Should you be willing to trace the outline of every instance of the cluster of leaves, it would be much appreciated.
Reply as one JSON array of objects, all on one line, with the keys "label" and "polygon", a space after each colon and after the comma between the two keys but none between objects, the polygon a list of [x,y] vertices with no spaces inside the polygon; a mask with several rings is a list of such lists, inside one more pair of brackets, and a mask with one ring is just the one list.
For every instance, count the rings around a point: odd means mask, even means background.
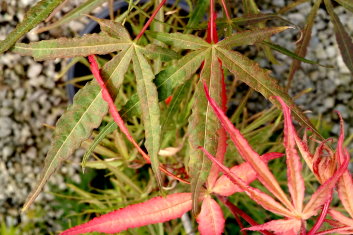
[{"label": "cluster of leaves", "polygon": [[[0,53],[8,50],[40,60],[75,57],[88,57],[94,79],[86,84],[76,95],[73,103],[57,122],[51,147],[38,183],[24,205],[23,210],[27,209],[34,201],[51,175],[79,146],[90,145],[83,161],[83,166],[106,166],[114,172],[115,167],[126,168],[140,167],[145,164],[151,164],[158,187],[165,195],[164,185],[176,180],[184,183],[181,189],[192,192],[175,193],[164,197],[156,197],[142,203],[129,206],[68,230],[61,234],[77,234],[95,231],[113,233],[140,226],[168,221],[180,217],[191,209],[196,217],[201,234],[222,234],[225,222],[221,207],[211,196],[217,196],[234,214],[240,227],[243,228],[239,215],[252,226],[243,230],[254,230],[268,234],[272,232],[288,234],[306,233],[308,220],[322,211],[314,226],[309,230],[308,234],[322,234],[335,231],[352,232],[353,221],[329,207],[336,184],[343,205],[349,214],[353,217],[353,201],[349,196],[352,189],[352,178],[347,170],[349,155],[343,147],[343,127],[335,152],[323,141],[312,155],[305,140],[298,137],[291,121],[291,112],[300,124],[310,129],[320,138],[319,133],[289,95],[265,69],[260,68],[258,64],[233,49],[240,46],[258,45],[270,60],[275,60],[270,49],[275,49],[294,58],[288,79],[288,87],[301,62],[315,63],[304,58],[310,39],[315,15],[322,1],[316,0],[312,9],[295,54],[268,41],[271,35],[293,28],[288,26],[267,28],[265,21],[279,16],[274,14],[261,14],[253,0],[243,0],[244,16],[232,19],[224,1],[222,3],[226,19],[216,19],[213,1],[198,1],[183,32],[168,32],[178,27],[165,23],[162,8],[166,1],[156,1],[155,9],[144,26],[131,24],[133,31],[138,33],[133,41],[124,24],[133,8],[143,11],[131,2],[126,15],[114,21],[90,17],[100,24],[101,33],[72,38],[64,38],[28,43],[15,43],[18,39],[50,14],[64,0],[42,0],[30,10],[24,21],[9,36],[7,40],[0,43]],[[268,99],[284,113],[284,146],[286,153],[289,199],[267,165],[267,161],[283,156],[279,153],[270,152],[260,156],[226,117],[227,97],[224,71],[228,71],[241,81]],[[254,201],[266,210],[285,218],[259,225],[226,198],[237,192],[245,192]],[[334,25],[337,40],[347,67],[353,72],[353,42],[335,14],[330,0],[323,0]],[[301,173],[302,165],[297,149],[321,185],[304,205],[304,180]],[[108,162],[86,162],[92,152],[115,157],[115,153],[100,144],[113,133],[117,151],[124,158]],[[91,10],[104,1],[100,0],[90,0],[53,24],[40,30],[42,31],[55,27]],[[237,151],[244,162],[229,169],[223,165],[226,159],[228,135],[232,141]],[[190,34],[201,20],[209,7],[210,13],[205,37]],[[135,94],[127,98],[124,105],[119,104],[127,77],[131,78]],[[326,220],[331,226],[330,230],[318,232],[328,212],[333,220]],[[110,54],[114,56],[107,62],[101,61],[101,68],[94,55]],[[168,162],[159,156],[174,156],[179,150],[185,157]],[[257,178],[268,193],[248,185]],[[263,115],[262,120],[247,129],[252,130],[264,124],[268,117]],[[352,11],[352,3],[347,0],[336,1],[343,6]],[[224,30],[224,40],[218,41],[217,27]],[[282,13],[304,1],[298,1],[283,9]],[[99,126],[100,130],[93,141],[89,139]],[[141,193],[139,188],[130,183],[131,189]],[[278,113],[272,110],[268,116],[275,118]],[[145,31],[154,19],[153,30]],[[182,143],[171,142],[181,135]],[[143,157],[144,161],[139,160],[134,150]],[[109,112],[108,124],[102,125]],[[95,205],[102,206],[99,201],[94,200]],[[328,152],[330,157],[324,157],[323,152]],[[179,143],[181,147],[169,147]],[[135,131],[143,134],[130,134]],[[185,140],[189,145],[183,146]]]}]

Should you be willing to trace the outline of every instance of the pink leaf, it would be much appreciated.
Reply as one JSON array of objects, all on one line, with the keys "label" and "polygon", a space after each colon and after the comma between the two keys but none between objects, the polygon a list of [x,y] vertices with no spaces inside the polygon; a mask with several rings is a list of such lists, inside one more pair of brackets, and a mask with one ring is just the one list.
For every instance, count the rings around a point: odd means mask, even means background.
[{"label": "pink leaf", "polygon": [[[338,183],[338,191],[339,197],[344,207],[351,217],[353,218],[353,182],[352,177],[348,170],[348,168],[343,174]],[[340,134],[338,142],[337,150],[336,154],[338,155],[337,157],[341,162],[344,157],[348,157],[349,159],[349,153],[347,153],[343,146],[344,138],[344,134],[343,121],[341,115],[338,113],[340,120]]]},{"label": "pink leaf", "polygon": [[353,228],[353,219],[349,218],[345,216],[341,213],[335,210],[331,209],[330,208],[329,213],[333,219],[337,220],[338,221],[342,224],[348,226],[350,226],[352,230]]},{"label": "pink leaf", "polygon": [[[243,191],[238,186],[234,184],[229,180],[227,176],[223,175],[216,181],[214,188],[213,186],[212,191],[213,192],[223,196],[229,196],[237,192],[239,192]],[[231,172],[236,175],[241,179],[247,184],[249,184],[257,178],[256,172],[252,168],[249,163],[242,163],[242,164],[235,166],[230,169]],[[274,152],[272,153],[267,153],[261,156],[260,159],[266,163],[270,160],[280,157],[281,157],[285,154],[279,153]]]},{"label": "pink leaf", "polygon": [[291,111],[285,103],[280,97],[276,97],[279,102],[280,102],[284,116],[284,144],[286,151],[287,174],[288,180],[288,186],[295,209],[299,212],[301,212],[303,208],[303,203],[305,188],[304,184],[304,180],[301,173],[302,167],[295,145],[295,140],[294,136],[296,132],[292,123],[291,116]]},{"label": "pink leaf", "polygon": [[87,223],[76,226],[61,233],[60,235],[72,235],[92,232],[115,233],[128,229],[147,225],[149,224],[160,223],[181,217],[185,213],[191,209],[191,193],[179,193],[175,194],[171,194],[164,198],[160,197],[153,198],[145,202],[128,206],[122,209],[115,211],[109,213],[93,219]]},{"label": "pink leaf", "polygon": [[312,196],[308,203],[306,205],[303,211],[303,219],[307,219],[316,214],[319,207],[323,205],[331,196],[333,192],[334,187],[335,187],[337,182],[342,175],[346,170],[348,166],[349,162],[349,158],[347,156],[344,160],[344,161],[340,167],[331,178],[330,178],[323,184],[322,184]]},{"label": "pink leaf", "polygon": [[215,113],[220,121],[222,125],[229,135],[243,159],[248,162],[257,174],[260,181],[272,194],[288,208],[291,210],[294,210],[292,203],[288,199],[286,195],[281,188],[279,184],[267,166],[263,161],[259,161],[259,156],[251,147],[247,141],[243,136],[238,129],[236,129],[233,125],[228,119],[222,110],[218,107],[216,103],[210,96],[206,84],[204,84],[205,93],[207,98]]},{"label": "pink leaf", "polygon": [[225,220],[221,209],[217,202],[209,196],[206,196],[202,203],[201,211],[199,215],[197,217],[197,221],[199,224],[198,229],[201,235],[214,235],[221,234],[223,233]]},{"label": "pink leaf", "polygon": [[235,184],[239,186],[239,188],[246,192],[249,197],[264,208],[265,209],[277,214],[282,215],[286,217],[293,217],[295,216],[292,212],[285,208],[279,203],[273,199],[273,198],[257,189],[249,186],[242,180],[236,175],[234,174],[214,157],[202,147],[199,147],[213,163],[217,164],[217,165],[226,176]]},{"label": "pink leaf", "polygon": [[272,231],[276,233],[276,234],[280,233],[285,234],[298,234],[301,228],[301,220],[297,219],[287,219],[285,220],[274,220],[261,225],[258,225],[247,228],[245,230],[257,231],[266,230]]}]

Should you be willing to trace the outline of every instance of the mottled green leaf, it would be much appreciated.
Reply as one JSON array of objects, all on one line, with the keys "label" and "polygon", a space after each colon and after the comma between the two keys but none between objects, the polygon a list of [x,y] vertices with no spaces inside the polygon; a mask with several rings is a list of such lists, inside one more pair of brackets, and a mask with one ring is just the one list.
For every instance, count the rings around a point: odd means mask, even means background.
[{"label": "mottled green leaf", "polygon": [[[307,21],[303,31],[303,36],[301,41],[297,44],[297,47],[294,53],[301,57],[305,57],[307,50],[311,37],[312,29],[314,22],[314,20],[322,0],[317,0],[311,10],[307,18]],[[300,66],[301,62],[300,60],[293,60],[292,64],[291,65],[288,77],[288,82],[287,87],[289,88],[296,72]]]},{"label": "mottled green leaf", "polygon": [[1,41],[0,42],[0,54],[4,52],[10,48],[24,35],[32,29],[44,19],[49,16],[49,15],[60,3],[64,1],[65,0],[43,0],[39,2],[28,11],[22,22],[18,24],[14,30],[7,36],[5,40]]},{"label": "mottled green leaf", "polygon": [[38,33],[46,31],[54,28],[69,22],[70,21],[76,19],[80,17],[84,14],[87,14],[100,5],[104,2],[108,1],[106,0],[87,0],[87,1],[71,11],[66,14],[57,21],[52,24],[41,28],[37,31]]},{"label": "mottled green leaf", "polygon": [[100,29],[104,32],[108,34],[110,36],[119,39],[131,40],[130,36],[128,32],[121,23],[112,21],[113,20],[102,19],[92,16],[88,15],[91,19],[95,21],[100,25]]},{"label": "mottled green leaf", "polygon": [[22,55],[26,55],[33,56],[35,60],[46,60],[58,58],[66,58],[80,56],[87,56],[93,54],[105,54],[116,51],[122,50],[132,44],[129,40],[118,39],[112,38],[106,35],[90,34],[92,35],[86,35],[82,37],[72,38],[63,38],[51,40],[44,40],[27,44],[17,43],[13,49],[13,51]]},{"label": "mottled green leaf", "polygon": [[344,7],[348,10],[352,12],[353,12],[353,1],[351,0],[335,0],[335,1]]},{"label": "mottled green leaf", "polygon": [[284,26],[282,27],[278,27],[259,29],[237,32],[221,41],[217,43],[218,46],[227,49],[231,49],[238,46],[249,45],[253,45],[254,43],[261,42],[267,39],[272,35],[283,31],[292,27]]},{"label": "mottled green leaf", "polygon": [[164,33],[158,32],[148,31],[147,35],[151,36],[151,37],[167,44],[175,47],[181,49],[189,49],[196,50],[209,47],[208,43],[202,39],[196,36],[188,34],[176,33]]},{"label": "mottled green leaf", "polygon": [[22,209],[25,210],[31,205],[42,189],[49,178],[66,158],[67,158],[72,154],[74,150],[80,147],[81,143],[91,135],[91,131],[99,126],[103,117],[108,112],[108,106],[101,96],[99,85],[94,81],[92,81],[79,91],[74,98],[73,104],[68,109],[61,117],[57,123],[51,147],[46,158],[44,167],[42,171],[38,182],[34,189],[28,197]]},{"label": "mottled green leaf", "polygon": [[264,97],[268,99],[279,107],[279,103],[270,97],[274,96],[278,96],[282,98],[291,109],[297,120],[303,125],[311,129],[318,136],[322,138],[320,134],[291,98],[278,83],[275,79],[270,76],[268,71],[259,67],[257,63],[249,59],[238,52],[226,50],[222,48],[217,47],[217,54],[223,63],[224,66],[238,78],[244,82],[255,90],[261,93]]},{"label": "mottled green leaf", "polygon": [[159,163],[158,154],[160,147],[160,137],[161,133],[160,118],[160,111],[159,106],[157,89],[154,83],[153,84],[154,75],[151,67],[142,53],[138,46],[135,46],[135,52],[132,57],[133,63],[134,72],[136,77],[137,87],[137,93],[139,97],[141,113],[144,125],[146,139],[145,144],[146,148],[151,159],[152,168],[156,176],[157,182],[162,189],[162,180],[159,168]]},{"label": "mottled green leaf", "polygon": [[[108,62],[104,65],[101,71],[102,76],[105,81],[110,94],[114,98],[118,94],[119,89],[123,82],[125,74],[129,66],[134,50],[133,46],[132,46],[120,52]],[[87,160],[91,154],[95,149],[99,143],[96,139],[100,139],[97,137],[94,141],[88,148],[83,158],[82,162],[83,170]],[[105,133],[102,129],[100,133]]]},{"label": "mottled green leaf", "polygon": [[193,52],[189,53],[177,62],[176,65],[171,66],[157,74],[157,75],[154,81],[158,89],[158,95],[160,101],[164,100],[172,94],[174,88],[182,84],[192,76],[197,70],[200,66],[203,60],[205,55],[208,50],[198,50]]},{"label": "mottled green leaf", "polygon": [[208,50],[207,56],[206,56],[203,68],[201,72],[200,79],[197,85],[194,95],[195,99],[189,121],[188,134],[189,132],[190,153],[189,151],[190,159],[188,167],[191,175],[191,189],[193,200],[193,207],[194,213],[198,213],[199,209],[199,204],[198,199],[202,188],[207,179],[212,163],[203,153],[197,149],[201,146],[211,153],[215,155],[217,151],[218,141],[218,137],[217,133],[220,127],[219,122],[211,107],[208,103],[203,87],[203,83],[205,82],[209,88],[212,98],[221,106],[222,78],[222,72],[220,64],[216,55],[216,51],[213,47],[212,50]]},{"label": "mottled green leaf", "polygon": [[150,59],[159,59],[164,62],[166,62],[180,58],[179,54],[174,51],[170,49],[153,44],[150,44],[143,48],[141,48],[141,49],[145,56],[146,56]]},{"label": "mottled green leaf", "polygon": [[332,4],[330,0],[325,0],[324,3],[325,1],[326,8],[329,14],[333,24],[336,38],[343,60],[353,75],[353,44],[352,39],[348,33],[345,30],[337,15],[334,12]]}]

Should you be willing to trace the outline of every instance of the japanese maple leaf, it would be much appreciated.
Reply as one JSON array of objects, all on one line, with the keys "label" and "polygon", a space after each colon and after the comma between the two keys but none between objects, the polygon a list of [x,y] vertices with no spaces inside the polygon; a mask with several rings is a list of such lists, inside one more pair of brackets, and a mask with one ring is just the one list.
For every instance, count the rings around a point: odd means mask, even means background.
[{"label": "japanese maple leaf", "polygon": [[[275,220],[266,223],[262,225],[253,226],[246,229],[255,231],[268,230],[278,233],[293,234],[297,234],[306,227],[305,221],[311,217],[317,214],[322,205],[328,206],[334,188],[337,182],[346,170],[349,162],[348,156],[343,153],[342,146],[343,136],[340,140],[336,153],[340,161],[340,165],[333,175],[324,182],[311,197],[307,204],[304,206],[304,196],[305,190],[303,178],[301,174],[302,165],[296,147],[295,135],[295,130],[291,120],[290,110],[280,97],[275,97],[281,105],[284,115],[284,145],[286,152],[286,158],[288,185],[290,196],[290,200],[286,195],[273,175],[264,160],[255,152],[242,135],[238,129],[236,129],[223,112],[209,95],[206,85],[204,85],[206,96],[223,127],[227,132],[240,154],[256,173],[259,180],[270,192],[272,196],[264,193],[258,189],[251,187],[247,183],[201,147],[202,151],[219,167],[226,177],[242,190],[246,192],[250,198],[267,210],[285,217],[285,219]],[[320,223],[322,223],[322,219],[326,215],[320,216]],[[320,224],[316,224],[315,229],[319,227]]]}]

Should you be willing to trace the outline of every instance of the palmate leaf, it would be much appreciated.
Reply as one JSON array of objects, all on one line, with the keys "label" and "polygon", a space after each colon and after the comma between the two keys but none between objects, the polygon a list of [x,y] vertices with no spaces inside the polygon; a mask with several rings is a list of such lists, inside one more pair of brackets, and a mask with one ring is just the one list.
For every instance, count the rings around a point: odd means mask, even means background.
[{"label": "palmate leaf", "polygon": [[265,40],[269,37],[274,34],[276,34],[292,27],[287,26],[283,26],[281,27],[265,28],[260,30],[258,29],[254,30],[250,30],[239,32],[237,32],[234,34],[217,43],[217,46],[226,49],[231,49],[238,46],[251,45]]},{"label": "palmate leaf", "polygon": [[334,12],[332,4],[330,0],[324,0],[326,8],[329,14],[333,24],[337,42],[339,48],[342,56],[343,60],[353,75],[353,44],[352,39],[348,33],[345,30],[337,15]]},{"label": "palmate leaf", "polygon": [[94,81],[92,81],[79,91],[74,98],[73,105],[69,107],[67,111],[63,114],[57,123],[52,144],[46,158],[44,167],[41,174],[38,182],[34,189],[26,200],[22,210],[24,211],[31,205],[42,189],[49,178],[55,171],[59,167],[61,163],[71,155],[75,149],[79,148],[83,140],[87,139],[91,135],[91,131],[99,126],[104,116],[108,110],[108,106],[102,98],[100,92],[101,90],[98,84]]},{"label": "palmate leaf", "polygon": [[14,45],[21,37],[32,29],[49,15],[58,5],[64,1],[65,0],[43,0],[39,2],[29,10],[21,23],[17,25],[17,27],[7,36],[5,40],[1,41],[0,42],[0,54],[4,52]]},{"label": "palmate leaf", "polygon": [[187,34],[177,33],[165,33],[149,31],[147,34],[153,38],[172,46],[181,49],[190,49],[195,50],[204,49],[210,46],[207,42],[200,38],[196,36]]},{"label": "palmate leaf", "polygon": [[223,233],[224,229],[225,220],[220,206],[219,206],[217,202],[208,195],[207,197],[206,195],[203,201],[200,213],[197,218],[197,219],[198,225],[199,223],[198,229],[201,235],[219,235]]},{"label": "palmate leaf", "polygon": [[145,144],[149,155],[150,155],[152,168],[156,176],[157,182],[161,189],[162,185],[162,180],[161,175],[159,169],[159,165],[158,154],[160,147],[160,138],[161,134],[160,117],[160,111],[159,106],[157,89],[154,83],[153,84],[154,75],[150,66],[137,45],[134,45],[134,53],[132,58],[134,71],[136,77],[137,87],[137,93],[139,97],[141,113],[145,129],[145,135],[146,139]]},{"label": "palmate leaf", "polygon": [[96,218],[86,223],[69,229],[59,234],[62,235],[74,235],[92,232],[111,233],[117,233],[125,230],[129,228],[141,227],[149,224],[160,223],[181,217],[185,213],[191,209],[191,193],[177,193],[169,195],[166,197],[159,197],[153,198],[145,202],[128,206],[122,209],[114,211]]},{"label": "palmate leaf", "polygon": [[35,60],[46,60],[58,58],[66,58],[80,56],[87,56],[91,54],[106,54],[111,52],[123,50],[124,49],[131,45],[131,41],[126,39],[116,39],[105,35],[91,34],[76,38],[63,38],[51,40],[44,40],[27,44],[18,43],[14,46],[13,51],[22,55],[26,55],[33,56]]},{"label": "palmate leaf", "polygon": [[[277,82],[274,78],[272,78],[266,70],[259,67],[257,63],[249,59],[238,52],[226,50],[222,48],[216,47],[217,51],[217,55],[222,61],[224,66],[235,75],[239,79],[244,82],[252,88],[261,93],[264,97],[268,99],[272,96],[277,96],[281,97],[290,108],[294,114],[297,120],[303,125],[309,128],[318,136],[322,138],[320,134],[308,119],[302,112],[299,107],[295,104],[291,98],[283,89]],[[273,99],[269,100],[279,107],[279,103]]]},{"label": "palmate leaf", "polygon": [[199,209],[199,204],[198,200],[201,188],[206,181],[211,167],[211,163],[203,153],[198,150],[198,146],[203,146],[208,151],[215,155],[217,151],[218,142],[217,133],[220,127],[219,123],[211,108],[208,103],[203,90],[203,81],[210,87],[212,97],[216,100],[217,104],[221,105],[222,79],[222,73],[220,65],[214,49],[211,50],[208,50],[198,84],[197,84],[194,96],[195,100],[193,106],[191,115],[189,119],[189,123],[188,132],[190,136],[189,141],[191,146],[189,154],[190,155],[190,159],[188,167],[192,178],[191,183],[191,188],[193,200],[193,209],[194,213],[198,213]]},{"label": "palmate leaf", "polygon": [[41,28],[38,30],[37,31],[38,33],[46,31],[54,28],[69,22],[70,21],[76,19],[80,17],[84,14],[88,14],[90,12],[98,6],[102,4],[108,0],[87,0],[86,2],[77,7],[78,8],[73,9],[62,17],[57,21],[52,24],[49,25]]}]

